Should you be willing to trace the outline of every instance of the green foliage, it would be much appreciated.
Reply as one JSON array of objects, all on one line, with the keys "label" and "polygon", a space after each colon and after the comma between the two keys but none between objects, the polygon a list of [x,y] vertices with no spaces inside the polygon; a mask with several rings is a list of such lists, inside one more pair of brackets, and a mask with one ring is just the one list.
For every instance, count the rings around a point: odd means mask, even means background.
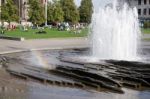
[{"label": "green foliage", "polygon": [[62,22],[64,19],[63,15],[64,17],[64,13],[62,9],[61,5],[59,1],[54,1],[53,5],[52,3],[48,3],[48,21],[53,22]]},{"label": "green foliage", "polygon": [[82,0],[81,2],[81,6],[79,8],[80,18],[80,22],[89,23],[91,22],[91,19],[93,11],[93,5],[91,0]]},{"label": "green foliage", "polygon": [[5,36],[20,37],[24,37],[26,39],[36,39],[51,38],[60,38],[75,37],[83,37],[87,36],[88,30],[89,29],[84,29],[80,32],[82,33],[77,34],[68,32],[69,31],[59,31],[56,29],[47,29],[49,28],[43,30],[47,32],[46,34],[37,34],[35,33],[39,31],[39,29],[27,29],[29,30],[25,32],[18,30],[20,29],[17,29],[13,31],[6,31],[4,35]]},{"label": "green foliage", "polygon": [[[80,19],[80,22],[90,23],[91,22],[91,18],[93,10],[93,5],[91,1],[92,0],[82,0],[80,8],[78,10],[74,2],[74,0],[53,0],[53,3],[48,2],[48,21],[51,22],[64,22],[62,21],[73,23],[78,23]],[[30,21],[35,25],[40,25],[45,22],[45,12],[44,5],[41,5],[40,0],[29,0],[29,7],[28,11],[29,15],[29,21]],[[1,11],[1,20],[4,21],[10,22],[13,21],[19,21],[19,15],[18,17],[19,12],[16,5],[14,4],[13,0],[7,0],[7,3],[2,4]],[[80,15],[79,13],[80,11]]]},{"label": "green foliage", "polygon": [[54,13],[53,11],[54,20],[57,21],[62,22],[64,19],[63,15],[64,17],[64,13],[59,2],[56,2],[54,5]]},{"label": "green foliage", "polygon": [[3,4],[1,8],[1,20],[3,21],[7,21],[9,16],[8,11],[8,9],[6,5],[7,4]]},{"label": "green foliage", "polygon": [[150,28],[142,28],[141,31],[142,29],[142,33],[146,34],[150,34]]},{"label": "green foliage", "polygon": [[78,11],[76,6],[74,2],[74,0],[60,0],[61,5],[64,12],[64,21],[68,22],[77,23],[78,22],[80,18],[79,17],[79,11]]},{"label": "green foliage", "polygon": [[7,3],[2,4],[1,9],[1,20],[4,21],[10,22],[13,21],[19,21],[18,12],[17,7],[12,0],[7,0]]},{"label": "green foliage", "polygon": [[53,4],[52,3],[48,3],[47,14],[48,15],[47,18],[48,22],[54,22],[55,21],[54,18],[53,13],[54,9],[53,8]]},{"label": "green foliage", "polygon": [[144,24],[144,28],[150,28],[150,21],[145,21]]},{"label": "green foliage", "polygon": [[44,9],[44,7],[40,4],[39,0],[29,0],[29,7],[30,5],[29,12],[29,20],[35,25],[40,25],[45,22]]}]

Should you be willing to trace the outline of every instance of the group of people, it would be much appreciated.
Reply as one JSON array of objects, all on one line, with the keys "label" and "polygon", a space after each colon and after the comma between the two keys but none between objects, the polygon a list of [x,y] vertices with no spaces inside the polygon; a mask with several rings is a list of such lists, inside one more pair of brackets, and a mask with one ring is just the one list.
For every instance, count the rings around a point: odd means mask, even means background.
[{"label": "group of people", "polygon": [[59,31],[65,31],[63,30],[69,31],[73,33],[80,33],[81,32],[81,28],[82,29],[85,27],[84,24],[80,23],[74,24],[70,24],[66,22],[62,22],[64,23],[58,23],[58,26],[57,27]]},{"label": "group of people", "polygon": [[3,25],[0,26],[0,27],[1,32],[0,30],[1,34],[4,34],[6,30],[14,30],[18,27],[15,25],[11,24],[7,26],[7,27]]},{"label": "group of people", "polygon": [[[49,25],[49,28],[57,28],[57,30],[62,31],[69,31],[71,33],[76,33],[74,34],[81,33],[81,31],[85,26],[86,28],[86,24],[82,23],[72,24],[73,23],[63,22],[61,23],[56,23],[55,25],[53,24]],[[2,34],[4,34],[6,30],[15,30],[17,28],[17,25],[11,24],[6,26],[1,25],[0,32]],[[18,25],[19,29],[22,31],[29,31],[27,30],[31,27],[33,29],[40,29],[41,31],[41,28],[33,25],[32,23],[32,25],[22,24],[20,25]],[[43,26],[42,28],[44,28]]]}]

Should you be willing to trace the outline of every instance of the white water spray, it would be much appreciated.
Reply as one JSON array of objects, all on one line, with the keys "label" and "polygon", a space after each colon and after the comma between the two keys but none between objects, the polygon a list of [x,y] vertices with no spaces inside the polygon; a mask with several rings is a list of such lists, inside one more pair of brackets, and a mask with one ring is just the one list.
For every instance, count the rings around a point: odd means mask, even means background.
[{"label": "white water spray", "polygon": [[97,58],[104,59],[124,60],[136,60],[138,59],[138,55],[137,51],[141,32],[140,31],[138,19],[138,15],[137,10],[136,8],[130,8],[125,2],[124,4],[120,6],[120,4],[116,1],[118,0],[113,0],[113,2],[112,4],[107,6],[104,8],[99,7],[99,9],[98,10],[94,12],[92,22],[92,42],[92,56]]}]

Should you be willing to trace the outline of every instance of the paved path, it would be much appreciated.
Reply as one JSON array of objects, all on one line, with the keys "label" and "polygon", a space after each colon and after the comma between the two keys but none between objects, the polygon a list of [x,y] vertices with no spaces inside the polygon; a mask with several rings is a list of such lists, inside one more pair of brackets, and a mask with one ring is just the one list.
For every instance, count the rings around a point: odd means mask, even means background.
[{"label": "paved path", "polygon": [[[32,40],[18,41],[8,40],[0,39],[0,54],[10,53],[15,52],[25,51],[32,50],[38,50],[59,49],[76,48],[83,48],[88,47],[88,42],[87,38],[61,38],[57,39],[38,39]],[[145,48],[150,48],[150,41],[142,41],[142,47]],[[148,35],[144,35],[144,38],[150,38],[150,37],[149,33]]]},{"label": "paved path", "polygon": [[144,34],[143,33],[142,38],[148,39],[146,38],[150,38],[150,34]]},{"label": "paved path", "polygon": [[18,41],[8,40],[4,40],[0,39],[0,54],[8,53],[17,52],[31,50],[36,50],[57,49],[78,48],[83,48],[88,46],[87,41],[87,39],[85,38],[67,38],[61,39],[61,38],[59,39],[42,39],[38,40],[40,39],[34,40]]}]

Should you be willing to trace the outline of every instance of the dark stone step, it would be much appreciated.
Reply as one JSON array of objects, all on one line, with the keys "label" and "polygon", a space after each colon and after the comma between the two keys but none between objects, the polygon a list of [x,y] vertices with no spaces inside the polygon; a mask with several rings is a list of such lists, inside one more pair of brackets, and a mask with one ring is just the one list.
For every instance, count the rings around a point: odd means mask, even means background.
[{"label": "dark stone step", "polygon": [[141,62],[133,61],[124,61],[110,60],[106,60],[106,62],[116,65],[123,66],[130,68],[133,68],[131,67],[136,68],[149,68],[150,70],[150,64]]},{"label": "dark stone step", "polygon": [[84,86],[83,84],[69,80],[58,77],[54,75],[47,75],[43,72],[42,74],[40,71],[40,74],[38,70],[38,73],[36,70],[36,72],[31,70],[21,69],[23,70],[12,68],[8,68],[7,71],[11,74],[16,76],[20,78],[26,79],[30,79],[29,78],[37,80],[44,83],[47,83],[55,85],[64,86],[78,87],[83,88]]},{"label": "dark stone step", "polygon": [[125,81],[123,80],[131,82],[141,83],[141,86],[150,87],[150,83],[143,79],[130,76],[118,75],[108,75],[110,76],[114,79],[118,79],[122,81]]},{"label": "dark stone step", "polygon": [[132,88],[139,89],[141,88],[141,84],[139,83],[126,82],[119,82],[124,86]]},{"label": "dark stone step", "polygon": [[92,73],[88,71],[85,71],[81,69],[72,68],[60,66],[58,67],[56,67],[56,69],[61,70],[68,72],[71,72],[84,77],[88,77],[93,79],[96,80],[106,82],[111,85],[114,86],[122,87],[121,86],[121,85],[115,81],[110,78],[106,77],[103,76],[98,74]]},{"label": "dark stone step", "polygon": [[89,76],[85,77],[80,75],[75,74],[72,72],[68,72],[61,70],[53,70],[49,72],[54,72],[60,76],[69,77],[67,78],[73,79],[82,83],[89,87],[93,87],[95,89],[99,90],[100,88],[104,88],[108,90],[114,91],[119,93],[123,93],[123,91],[119,88],[118,87],[109,85],[101,81],[95,80],[91,78],[87,77]]},{"label": "dark stone step", "polygon": [[145,73],[150,74],[150,69],[135,69],[134,71],[142,73]]}]

